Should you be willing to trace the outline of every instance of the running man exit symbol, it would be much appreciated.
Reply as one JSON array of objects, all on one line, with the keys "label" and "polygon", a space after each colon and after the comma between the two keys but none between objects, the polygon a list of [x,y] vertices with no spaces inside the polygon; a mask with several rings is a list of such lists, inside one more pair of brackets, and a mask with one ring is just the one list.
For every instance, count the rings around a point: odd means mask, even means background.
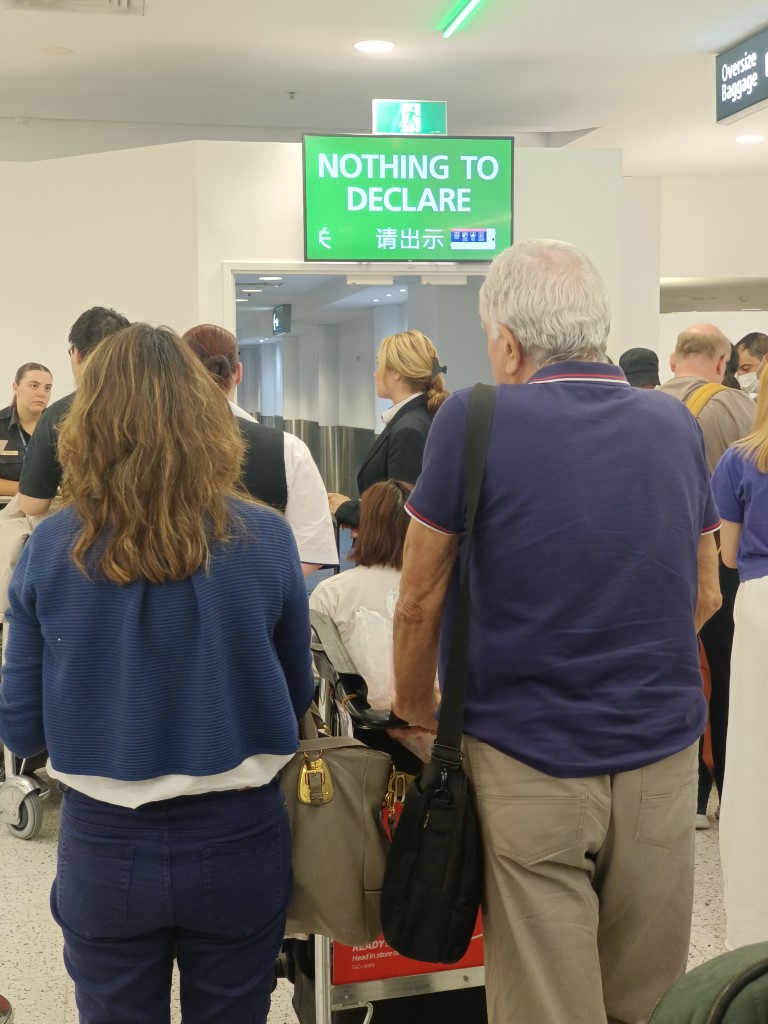
[{"label": "running man exit symbol", "polygon": [[447,131],[446,101],[436,101],[401,99],[373,99],[372,104],[372,134],[411,135],[445,135]]},{"label": "running man exit symbol", "polygon": [[421,104],[413,102],[411,103],[403,103],[401,113],[400,130],[402,134],[421,134]]},{"label": "running man exit symbol", "polygon": [[330,242],[331,236],[329,229],[327,227],[323,227],[318,233],[318,238],[319,244],[325,248],[330,250],[331,246]]}]

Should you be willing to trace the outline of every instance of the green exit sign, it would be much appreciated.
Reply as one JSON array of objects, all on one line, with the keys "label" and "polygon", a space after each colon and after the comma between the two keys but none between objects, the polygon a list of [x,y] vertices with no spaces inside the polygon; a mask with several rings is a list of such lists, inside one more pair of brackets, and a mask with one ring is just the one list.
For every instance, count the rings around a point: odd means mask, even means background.
[{"label": "green exit sign", "polygon": [[428,101],[373,99],[373,124],[372,133],[380,135],[447,135],[446,101]]}]

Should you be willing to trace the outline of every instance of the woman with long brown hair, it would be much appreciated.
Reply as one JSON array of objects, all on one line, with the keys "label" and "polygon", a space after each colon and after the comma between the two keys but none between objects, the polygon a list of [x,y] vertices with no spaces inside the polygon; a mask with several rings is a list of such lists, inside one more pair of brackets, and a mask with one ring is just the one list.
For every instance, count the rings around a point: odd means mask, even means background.
[{"label": "woman with long brown hair", "polygon": [[206,370],[171,330],[137,323],[103,341],[84,364],[77,392],[58,436],[66,507],[40,524],[25,547],[10,588],[10,635],[0,697],[0,738],[23,757],[48,748],[48,772],[64,789],[57,870],[50,906],[64,934],[65,964],[74,981],[81,1023],[168,1020],[173,957],[180,970],[182,1015],[187,1024],[264,1022],[291,888],[289,831],[276,775],[297,748],[297,719],[310,703],[312,690],[306,593],[295,544],[283,516],[243,496],[238,485],[244,445],[231,414]]},{"label": "woman with long brown hair", "polygon": [[[389,479],[397,479],[414,484],[421,471],[424,448],[433,417],[448,394],[444,387],[443,378],[447,368],[441,365],[434,343],[419,330],[409,330],[385,337],[380,344],[374,376],[377,397],[392,400],[393,405],[383,414],[384,430],[378,435],[364,458],[357,476],[358,492],[360,496],[373,484]],[[340,524],[355,527],[359,526],[360,508],[359,499],[350,499],[344,495],[333,493],[329,495],[330,508]]]}]

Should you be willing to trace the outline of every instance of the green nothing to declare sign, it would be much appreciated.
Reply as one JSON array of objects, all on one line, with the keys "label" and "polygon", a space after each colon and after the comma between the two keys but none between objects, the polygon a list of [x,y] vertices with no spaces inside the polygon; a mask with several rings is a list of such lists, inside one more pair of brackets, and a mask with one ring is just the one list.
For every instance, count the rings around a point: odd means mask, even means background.
[{"label": "green nothing to declare sign", "polygon": [[338,136],[304,135],[304,198],[305,254],[306,261],[444,261],[449,262],[488,261],[512,243],[513,165],[513,139],[505,138]]}]

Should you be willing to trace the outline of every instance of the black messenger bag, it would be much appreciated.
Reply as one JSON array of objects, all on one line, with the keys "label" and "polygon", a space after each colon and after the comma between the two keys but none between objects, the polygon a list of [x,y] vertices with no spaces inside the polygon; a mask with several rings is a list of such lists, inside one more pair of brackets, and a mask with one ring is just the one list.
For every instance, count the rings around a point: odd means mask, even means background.
[{"label": "black messenger bag", "polygon": [[477,384],[470,399],[466,451],[466,480],[467,514],[459,604],[443,689],[439,726],[431,762],[410,787],[392,840],[381,895],[381,916],[385,940],[403,956],[432,963],[455,963],[464,955],[472,937],[480,905],[483,886],[483,858],[480,831],[468,779],[462,767],[462,739],[469,632],[469,562],[472,534],[483,476],[496,388]]}]

